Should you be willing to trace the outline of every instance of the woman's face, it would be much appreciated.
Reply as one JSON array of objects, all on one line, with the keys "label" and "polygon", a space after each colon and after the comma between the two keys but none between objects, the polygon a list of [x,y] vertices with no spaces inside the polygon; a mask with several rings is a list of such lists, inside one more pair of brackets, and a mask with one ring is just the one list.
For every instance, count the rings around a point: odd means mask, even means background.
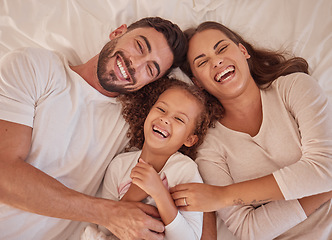
[{"label": "woman's face", "polygon": [[196,84],[201,86],[221,101],[221,102],[239,96],[246,88],[251,77],[247,60],[250,56],[245,48],[242,44],[237,45],[222,32],[214,29],[209,29],[195,34],[190,40],[187,58],[194,76],[194,81]]}]

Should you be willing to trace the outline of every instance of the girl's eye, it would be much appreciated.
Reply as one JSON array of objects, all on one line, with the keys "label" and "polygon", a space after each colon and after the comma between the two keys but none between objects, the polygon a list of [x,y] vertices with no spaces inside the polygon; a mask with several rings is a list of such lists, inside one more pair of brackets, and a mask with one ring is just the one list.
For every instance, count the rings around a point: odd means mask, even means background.
[{"label": "girl's eye", "polygon": [[179,117],[175,117],[176,120],[181,122],[184,123],[184,121],[180,118]]},{"label": "girl's eye", "polygon": [[157,107],[158,110],[162,112],[166,112],[165,111],[163,108],[159,107]]},{"label": "girl's eye", "polygon": [[140,53],[143,53],[143,48],[142,44],[138,41],[136,40],[137,47]]}]

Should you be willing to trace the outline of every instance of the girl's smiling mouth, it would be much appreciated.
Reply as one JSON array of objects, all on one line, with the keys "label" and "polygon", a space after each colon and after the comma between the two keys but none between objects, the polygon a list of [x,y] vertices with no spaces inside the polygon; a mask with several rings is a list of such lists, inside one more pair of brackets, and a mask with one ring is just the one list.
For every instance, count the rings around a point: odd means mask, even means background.
[{"label": "girl's smiling mouth", "polygon": [[154,125],[152,128],[152,129],[155,133],[159,134],[164,138],[166,138],[170,135],[168,131],[165,130],[158,126]]}]

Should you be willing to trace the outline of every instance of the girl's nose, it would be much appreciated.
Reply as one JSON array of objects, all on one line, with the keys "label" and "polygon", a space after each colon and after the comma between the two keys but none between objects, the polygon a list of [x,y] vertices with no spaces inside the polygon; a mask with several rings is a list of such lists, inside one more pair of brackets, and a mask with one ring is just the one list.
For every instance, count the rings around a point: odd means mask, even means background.
[{"label": "girl's nose", "polygon": [[165,117],[161,117],[160,120],[161,121],[165,123],[167,126],[169,124],[169,120]]}]

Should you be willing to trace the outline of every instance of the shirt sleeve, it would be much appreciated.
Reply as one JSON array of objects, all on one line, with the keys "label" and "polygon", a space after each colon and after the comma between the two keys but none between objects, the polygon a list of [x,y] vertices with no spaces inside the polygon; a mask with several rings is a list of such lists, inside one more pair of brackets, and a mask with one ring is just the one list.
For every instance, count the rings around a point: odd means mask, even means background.
[{"label": "shirt sleeve", "polygon": [[190,212],[178,211],[178,213],[176,217],[171,223],[166,226],[165,227],[165,239],[170,240],[181,240],[188,239],[199,240],[201,236],[202,232],[201,227],[202,229],[202,223],[203,213],[199,212]]},{"label": "shirt sleeve", "polygon": [[8,121],[14,122],[32,127],[33,123],[35,108],[42,96],[46,94],[49,86],[49,82],[51,78],[50,59],[58,59],[51,56],[53,53],[44,49],[23,48],[9,53],[3,57],[0,61],[0,119]]},{"label": "shirt sleeve", "polygon": [[[178,211],[176,218],[169,224],[165,228],[165,239],[172,240],[195,239],[199,240],[201,238],[203,221],[203,212]],[[166,176],[169,181],[170,187],[183,183],[190,183],[195,182],[202,183],[202,179],[200,175],[198,170],[197,165],[194,161],[185,156],[180,156],[186,159],[185,161],[177,159],[171,167],[166,173]]]},{"label": "shirt sleeve", "polygon": [[286,106],[294,118],[298,125],[301,138],[302,152],[302,157],[295,163],[274,172],[273,174],[286,200],[296,199],[332,190],[332,107],[325,93],[314,79],[308,75],[298,73],[289,75],[280,82],[279,88]]},{"label": "shirt sleeve", "polygon": [[[301,206],[297,200],[292,201],[278,201],[272,202],[259,206],[247,205],[230,207],[219,210],[217,216],[222,219],[230,231],[239,239],[272,239],[280,235],[295,226],[307,218]],[[199,151],[198,157],[196,161],[198,165],[200,173],[205,183],[213,185],[224,186],[229,185],[234,183],[225,159],[221,156],[220,151],[214,144],[207,139]]]},{"label": "shirt sleeve", "polygon": [[115,201],[119,201],[119,194],[118,190],[119,182],[120,182],[122,178],[119,173],[121,168],[122,155],[121,154],[117,156],[110,162],[110,163],[105,173],[105,174],[102,186],[101,197],[103,198],[110,199]]}]

